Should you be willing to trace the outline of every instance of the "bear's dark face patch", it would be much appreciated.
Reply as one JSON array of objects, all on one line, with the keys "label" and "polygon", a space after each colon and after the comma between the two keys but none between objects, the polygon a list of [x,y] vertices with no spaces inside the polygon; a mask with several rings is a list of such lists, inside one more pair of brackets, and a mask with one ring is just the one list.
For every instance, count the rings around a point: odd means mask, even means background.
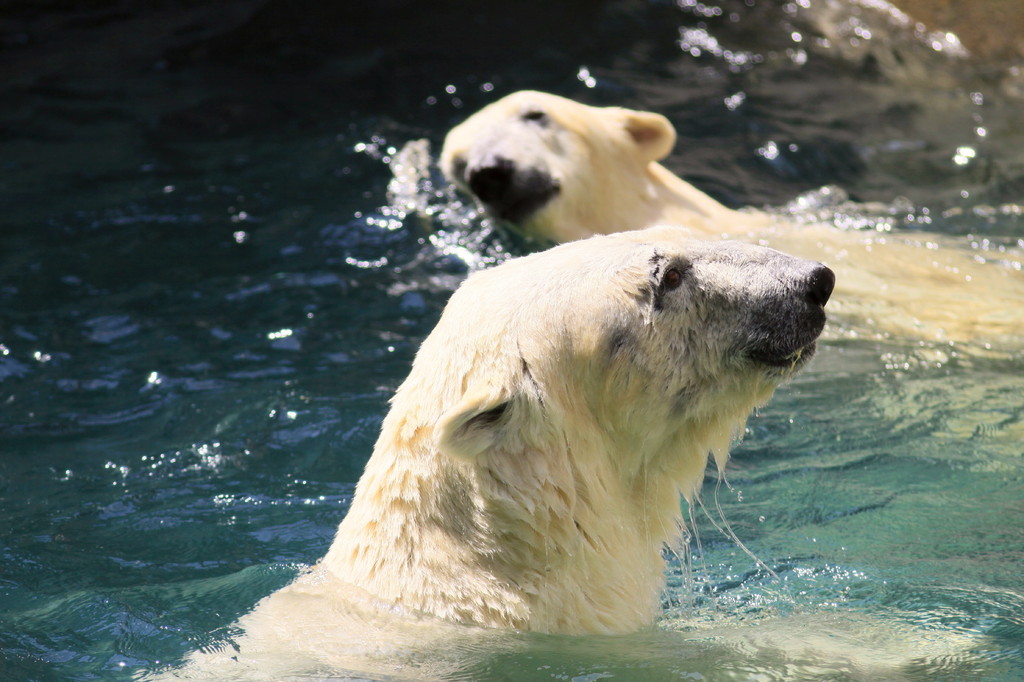
[{"label": "bear's dark face patch", "polygon": [[635,335],[632,329],[625,326],[621,326],[612,330],[608,337],[607,354],[613,359],[621,355],[629,355],[633,348],[635,340]]}]

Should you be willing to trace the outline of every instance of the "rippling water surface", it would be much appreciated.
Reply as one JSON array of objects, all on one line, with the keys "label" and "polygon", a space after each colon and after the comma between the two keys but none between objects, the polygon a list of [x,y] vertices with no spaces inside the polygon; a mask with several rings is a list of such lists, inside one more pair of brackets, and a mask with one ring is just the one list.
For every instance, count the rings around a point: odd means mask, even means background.
[{"label": "rippling water surface", "polygon": [[[6,679],[121,679],[174,664],[190,651],[229,642],[234,620],[325,553],[374,441],[388,401],[452,290],[466,273],[524,250],[438,177],[392,179],[392,158],[407,141],[426,137],[437,151],[446,129],[485,103],[519,88],[540,88],[593,103],[657,110],[669,116],[681,134],[669,167],[730,205],[772,206],[849,229],[925,230],[950,234],[991,261],[1021,249],[1024,167],[1016,71],[971,60],[954,39],[904,22],[881,3],[724,1],[486,4],[387,2],[373,8],[240,0],[211,6],[101,2],[84,9],[16,5],[0,25],[3,110],[0,116],[0,506],[4,520],[0,577],[0,675]],[[889,341],[829,340],[812,366],[754,418],[722,481],[710,475],[688,552],[672,559],[663,621],[651,632],[614,639],[500,635],[486,645],[436,653],[449,675],[469,679],[1019,679],[1024,676],[1024,358],[967,356],[955,348],[921,350]]]}]

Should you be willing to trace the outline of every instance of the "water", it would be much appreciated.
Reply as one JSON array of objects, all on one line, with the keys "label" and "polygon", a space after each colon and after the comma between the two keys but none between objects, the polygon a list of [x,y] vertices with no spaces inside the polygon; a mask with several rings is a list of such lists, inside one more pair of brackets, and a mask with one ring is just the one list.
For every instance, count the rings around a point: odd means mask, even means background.
[{"label": "water", "polygon": [[[522,87],[667,113],[681,133],[669,167],[730,205],[784,206],[798,195],[832,184],[852,199],[790,206],[847,227],[942,231],[991,254],[1024,238],[1018,205],[1024,172],[1015,74],[997,64],[978,64],[891,17],[836,3],[692,2],[550,3],[438,8],[398,1],[370,8],[240,0],[213,8],[166,4],[152,11],[95,4],[88,10],[15,6],[3,23],[0,276],[0,499],[4,524],[0,576],[0,675],[6,679],[118,679],[175,664],[191,651],[224,644],[236,618],[323,555],[345,510],[392,393],[454,286],[467,273],[527,248],[493,226],[439,180],[392,182],[391,159],[407,140],[427,138],[437,151],[445,131],[480,105]],[[570,638],[499,634],[435,653],[436,669],[464,679],[1018,679],[1024,675],[1023,359],[918,354],[895,339],[890,344],[832,339],[811,367],[754,417],[721,483],[710,474],[689,554],[671,560],[664,618],[654,630],[625,638]],[[719,508],[759,564],[720,531]]]}]

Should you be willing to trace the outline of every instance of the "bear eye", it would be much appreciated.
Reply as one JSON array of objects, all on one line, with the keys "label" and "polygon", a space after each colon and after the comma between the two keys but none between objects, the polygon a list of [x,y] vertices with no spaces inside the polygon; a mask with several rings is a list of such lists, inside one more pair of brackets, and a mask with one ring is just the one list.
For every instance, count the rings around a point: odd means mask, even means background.
[{"label": "bear eye", "polygon": [[546,126],[549,122],[549,118],[547,114],[540,110],[528,110],[521,115],[522,120],[536,123],[542,126]]},{"label": "bear eye", "polygon": [[653,293],[653,306],[654,310],[661,310],[663,306],[665,293],[677,289],[683,284],[691,267],[689,264],[683,265],[673,266],[666,269],[658,282],[657,286]]},{"label": "bear eye", "polygon": [[677,288],[683,283],[684,277],[683,271],[678,268],[674,267],[667,270],[662,278],[661,285],[663,291],[673,290]]}]

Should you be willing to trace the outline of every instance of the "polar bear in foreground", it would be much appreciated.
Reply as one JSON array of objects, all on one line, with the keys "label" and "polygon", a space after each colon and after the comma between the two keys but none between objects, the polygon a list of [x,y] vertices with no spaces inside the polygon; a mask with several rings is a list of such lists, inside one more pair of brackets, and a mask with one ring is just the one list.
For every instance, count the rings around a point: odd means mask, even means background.
[{"label": "polar bear in foreground", "polygon": [[[400,649],[454,624],[566,634],[631,632],[655,622],[664,585],[663,547],[679,540],[683,522],[680,496],[693,501],[701,485],[710,452],[723,468],[731,441],[741,433],[748,415],[813,355],[835,279],[829,268],[766,248],[738,243],[692,241],[676,228],[655,228],[572,242],[471,275],[453,295],[435,329],[422,344],[409,375],[397,391],[351,505],[325,558],[308,574],[263,601],[238,623],[245,631],[237,652],[221,653],[219,676],[234,665],[259,665],[260,657],[330,656],[363,637],[380,651],[401,640]],[[201,654],[195,662],[208,674],[212,669]]]},{"label": "polar bear in foreground", "polygon": [[561,242],[615,232],[625,226],[679,225],[694,239],[740,239],[769,246],[798,256],[823,261],[836,271],[839,282],[831,312],[854,335],[876,335],[931,344],[963,343],[977,347],[988,345],[1018,353],[1024,342],[1024,257],[1019,253],[984,254],[1003,261],[985,263],[982,254],[975,254],[936,234],[890,234],[847,231],[820,224],[796,225],[763,212],[729,209],[656,163],[672,150],[677,136],[670,122],[661,115],[615,107],[596,108],[543,92],[523,91],[506,96],[482,109],[448,132],[440,159],[441,170],[452,181],[475,196],[490,214],[534,237]]}]

